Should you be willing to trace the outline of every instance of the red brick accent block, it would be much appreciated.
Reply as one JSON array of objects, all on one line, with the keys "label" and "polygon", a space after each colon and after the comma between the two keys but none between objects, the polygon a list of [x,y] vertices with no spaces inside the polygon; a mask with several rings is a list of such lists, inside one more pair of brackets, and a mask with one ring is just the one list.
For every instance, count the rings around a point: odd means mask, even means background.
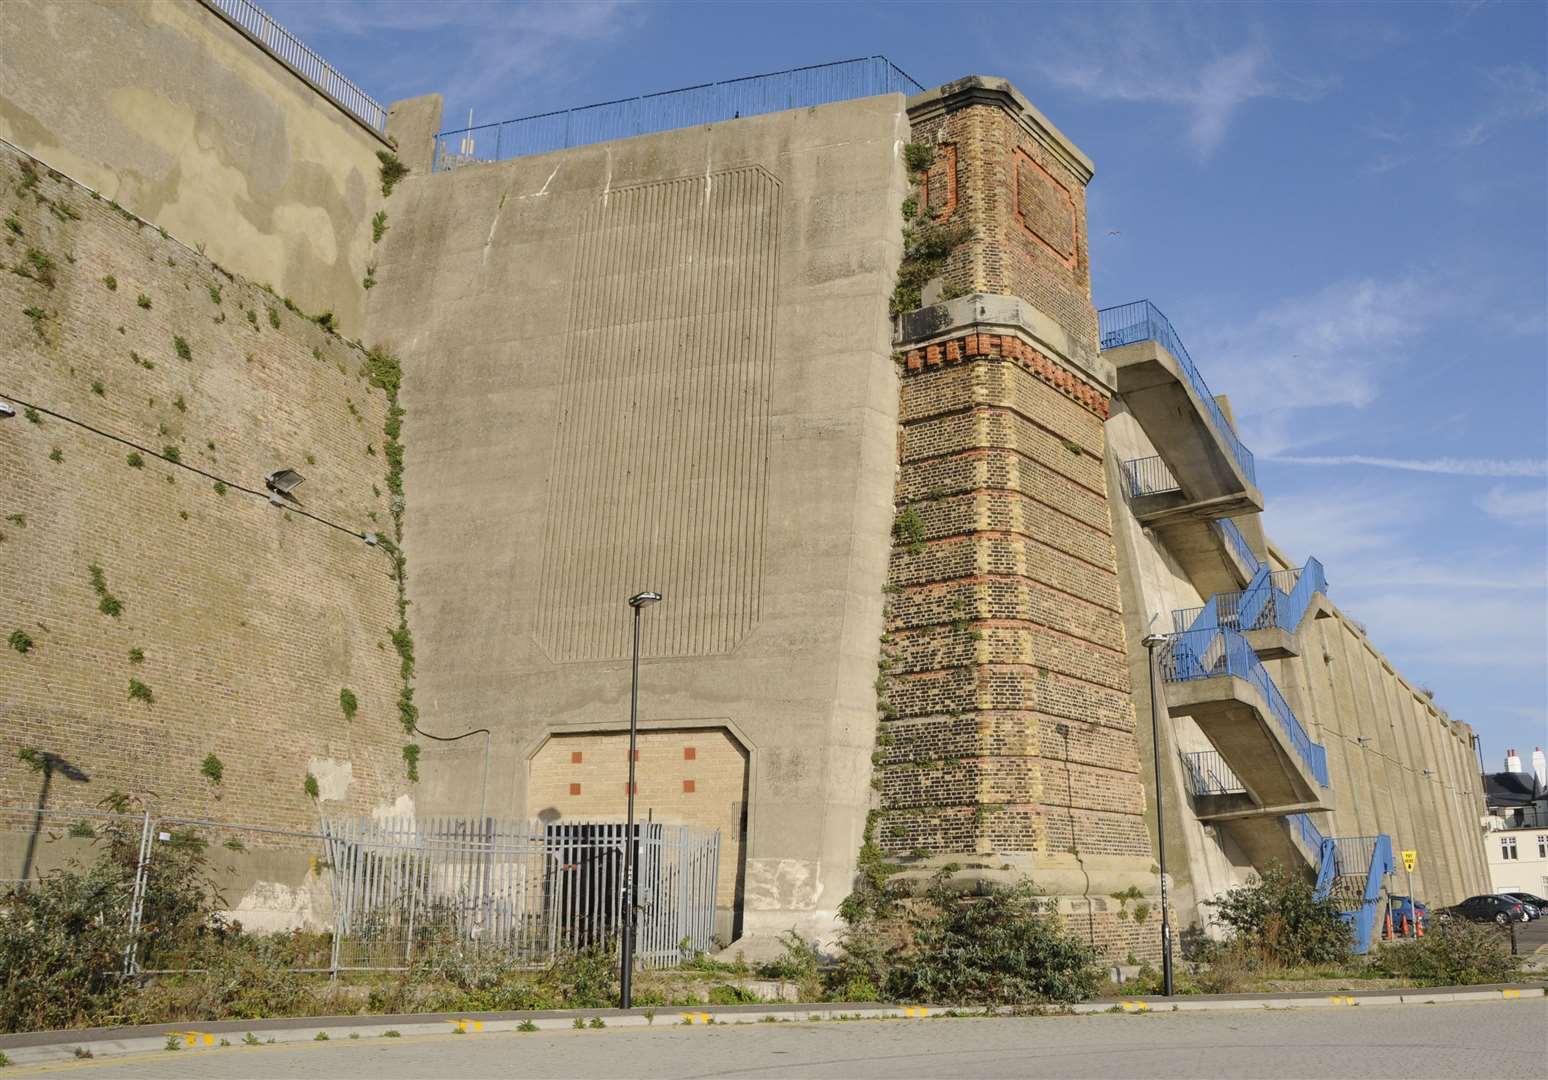
[{"label": "red brick accent block", "polygon": [[570,759],[572,764],[579,764],[583,763],[583,751],[572,751]]},{"label": "red brick accent block", "polygon": [[569,785],[569,794],[572,796],[578,796],[582,794],[582,785],[577,782],[571,782]]},{"label": "red brick accent block", "polygon": [[682,782],[682,788],[684,793],[695,793],[695,781],[691,779],[684,779]]},{"label": "red brick accent block", "polygon": [[909,350],[905,357],[907,371],[914,372],[930,367],[983,357],[997,357],[1014,362],[1093,414],[1105,420],[1110,413],[1110,400],[1106,392],[1090,383],[1016,336],[975,333]]},{"label": "red brick accent block", "polygon": [[683,759],[691,761],[696,759],[697,755],[695,747],[689,746],[683,748]]}]

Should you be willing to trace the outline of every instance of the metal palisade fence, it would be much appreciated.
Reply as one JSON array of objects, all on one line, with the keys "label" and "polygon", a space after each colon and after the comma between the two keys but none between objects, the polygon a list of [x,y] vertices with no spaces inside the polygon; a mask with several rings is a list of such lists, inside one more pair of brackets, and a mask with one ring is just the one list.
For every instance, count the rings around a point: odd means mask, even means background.
[{"label": "metal palisade fence", "polygon": [[[324,821],[336,907],[333,966],[338,970],[407,967],[418,951],[449,940],[487,948],[522,962],[543,964],[564,953],[616,946],[623,918],[626,825],[616,822],[517,822],[447,818],[362,818]],[[719,831],[647,822],[638,824],[637,958],[643,967],[671,967],[685,955],[711,948],[719,851]]]},{"label": "metal palisade fence", "polygon": [[500,160],[721,121],[896,92],[918,94],[925,88],[885,57],[878,55],[755,75],[445,131],[436,136],[433,168],[438,171],[474,163]]},{"label": "metal palisade fence", "polygon": [[[485,950],[520,964],[542,966],[567,953],[593,948],[616,951],[623,913],[626,826],[620,822],[518,822],[441,817],[325,818],[315,831],[157,815],[82,809],[49,809],[0,805],[0,893],[30,888],[54,870],[81,869],[110,856],[124,877],[123,893],[107,912],[125,931],[124,971],[137,975],[198,969],[202,963],[197,946],[149,952],[143,930],[157,920],[155,878],[163,863],[197,856],[217,893],[216,914],[253,932],[299,929],[315,932],[290,950],[293,966],[306,971],[402,970],[429,949]],[[665,968],[713,947],[720,836],[718,830],[651,822],[638,822],[637,959],[642,967]]]}]

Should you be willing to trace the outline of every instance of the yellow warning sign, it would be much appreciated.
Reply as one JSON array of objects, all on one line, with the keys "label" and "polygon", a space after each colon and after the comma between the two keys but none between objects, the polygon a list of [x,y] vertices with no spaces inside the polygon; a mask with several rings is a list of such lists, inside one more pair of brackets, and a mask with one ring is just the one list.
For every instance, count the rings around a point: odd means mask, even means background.
[{"label": "yellow warning sign", "polygon": [[1417,850],[1401,850],[1401,857],[1406,871],[1410,872],[1414,869],[1417,859]]}]

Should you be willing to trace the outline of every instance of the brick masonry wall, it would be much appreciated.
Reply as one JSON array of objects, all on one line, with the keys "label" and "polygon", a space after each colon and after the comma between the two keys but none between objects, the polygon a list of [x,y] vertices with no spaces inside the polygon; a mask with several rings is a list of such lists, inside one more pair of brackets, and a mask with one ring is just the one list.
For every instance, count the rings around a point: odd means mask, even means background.
[{"label": "brick masonry wall", "polygon": [[945,111],[913,123],[913,141],[933,147],[936,158],[926,176],[921,205],[942,220],[949,216],[971,223],[976,239],[952,252],[943,276],[949,295],[979,292],[1022,297],[1056,320],[1075,340],[1096,345],[1096,315],[1092,306],[1084,181],[1035,138],[1005,108],[975,105]]},{"label": "brick masonry wall", "polygon": [[[747,753],[724,729],[698,728],[686,730],[645,730],[639,734],[636,776],[636,813],[639,818],[720,830],[721,844],[717,883],[717,905],[727,909],[740,904],[747,782]],[[623,820],[626,812],[628,733],[559,734],[549,738],[532,758],[528,794],[528,816],[545,821]]]},{"label": "brick masonry wall", "polygon": [[[105,433],[42,414],[0,421],[0,640],[20,631],[33,643],[27,652],[0,647],[0,803],[33,805],[41,778],[16,757],[24,748],[58,756],[84,778],[53,777],[51,806],[91,806],[118,789],[171,813],[309,829],[322,811],[363,813],[408,793],[395,700],[401,681],[388,635],[399,617],[390,559],[381,549],[236,488],[262,489],[267,472],[291,466],[307,477],[297,494],[304,509],[352,529],[390,531],[383,450],[384,394],[366,384],[361,350],[291,312],[280,298],[224,272],[202,256],[8,149],[0,153],[0,262],[31,273],[0,272],[0,398],[19,398]],[[101,613],[90,567],[100,566],[107,591],[123,604],[118,616]],[[214,480],[158,457],[164,450],[231,485],[218,494]],[[212,752],[224,766],[218,785],[199,771]],[[309,770],[320,781],[320,806],[302,790]],[[139,468],[129,464],[130,448],[107,434],[145,446]],[[353,720],[340,707],[344,687],[359,700]],[[150,702],[130,698],[131,679],[150,688]]]},{"label": "brick masonry wall", "polygon": [[1105,395],[1017,338],[976,333],[904,354],[901,388],[900,474],[882,690],[884,722],[877,762],[882,809],[877,836],[885,851],[894,856],[1085,852],[1148,858],[1115,560],[1103,473]]}]

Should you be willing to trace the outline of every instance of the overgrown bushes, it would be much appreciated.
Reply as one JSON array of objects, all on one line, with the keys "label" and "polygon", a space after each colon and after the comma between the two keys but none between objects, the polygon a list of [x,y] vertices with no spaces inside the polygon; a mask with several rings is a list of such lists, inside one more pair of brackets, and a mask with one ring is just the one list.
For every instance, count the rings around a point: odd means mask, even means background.
[{"label": "overgrown bushes", "polygon": [[1316,898],[1312,882],[1272,865],[1257,884],[1234,887],[1221,897],[1207,902],[1216,909],[1217,919],[1232,932],[1228,946],[1266,965],[1285,967],[1341,963],[1349,957],[1352,943],[1350,929],[1342,920],[1337,905],[1327,898]]},{"label": "overgrown bushes", "polygon": [[1456,919],[1435,924],[1425,937],[1386,944],[1378,953],[1373,966],[1380,972],[1405,979],[1422,986],[1479,984],[1511,981],[1518,976],[1519,960],[1511,954],[1509,937],[1491,924],[1478,924]]},{"label": "overgrown bushes", "polygon": [[1055,913],[1048,911],[1027,882],[1014,887],[988,887],[975,895],[961,895],[944,872],[933,879],[923,895],[904,900],[894,892],[881,903],[850,911],[855,916],[844,939],[845,955],[829,983],[836,996],[853,1001],[866,996],[888,1000],[983,1005],[1065,1003],[1093,996],[1103,979],[1095,951],[1065,929]]}]

